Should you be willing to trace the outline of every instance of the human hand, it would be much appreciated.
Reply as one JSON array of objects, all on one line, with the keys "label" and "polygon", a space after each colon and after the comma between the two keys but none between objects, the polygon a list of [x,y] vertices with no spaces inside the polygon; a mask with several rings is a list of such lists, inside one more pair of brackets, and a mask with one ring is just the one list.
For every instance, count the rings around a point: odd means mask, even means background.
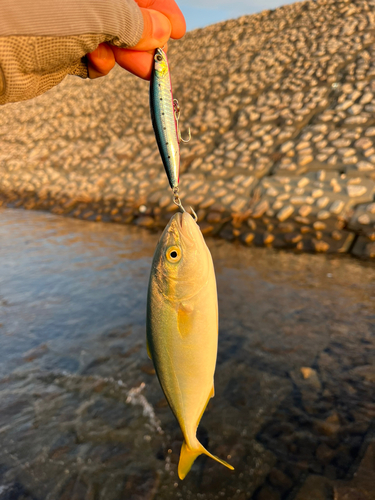
[{"label": "human hand", "polygon": [[87,55],[88,59],[88,70],[90,78],[95,78],[107,75],[117,62],[120,66],[139,77],[148,80],[150,79],[152,70],[154,49],[165,46],[170,38],[177,39],[182,38],[186,30],[186,24],[183,15],[174,0],[135,0],[139,6],[143,15],[144,27],[142,36],[138,44],[130,49],[124,49],[104,43],[100,44],[96,50]]}]

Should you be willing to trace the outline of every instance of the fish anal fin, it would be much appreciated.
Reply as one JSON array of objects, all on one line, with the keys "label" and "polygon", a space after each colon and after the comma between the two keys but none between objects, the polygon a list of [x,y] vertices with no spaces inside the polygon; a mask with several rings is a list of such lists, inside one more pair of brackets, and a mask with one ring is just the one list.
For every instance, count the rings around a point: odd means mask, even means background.
[{"label": "fish anal fin", "polygon": [[212,397],[214,397],[215,392],[214,389],[214,385],[212,385],[212,388],[210,392],[206,402],[202,409],[202,410],[196,424],[196,427],[198,427],[200,421],[207,406],[209,401]]}]

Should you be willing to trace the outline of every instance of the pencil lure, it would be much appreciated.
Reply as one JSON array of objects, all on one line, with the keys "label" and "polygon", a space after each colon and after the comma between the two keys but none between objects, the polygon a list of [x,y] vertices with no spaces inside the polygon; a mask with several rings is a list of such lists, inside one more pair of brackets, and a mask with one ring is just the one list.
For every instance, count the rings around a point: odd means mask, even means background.
[{"label": "pencil lure", "polygon": [[171,218],[160,239],[154,255],[149,283],[147,307],[147,348],[166,398],[181,428],[184,438],[179,461],[178,472],[180,479],[184,479],[196,458],[202,453],[230,468],[234,468],[205,449],[196,437],[197,428],[210,398],[214,396],[214,375],[216,363],[218,338],[218,309],[216,283],[212,259],[196,220],[187,212],[178,212]]},{"label": "pencil lure", "polygon": [[150,109],[152,122],[159,150],[162,160],[170,185],[172,189],[177,187],[179,182],[180,157],[179,146],[180,142],[188,142],[191,137],[189,128],[189,138],[186,140],[182,139],[179,124],[180,109],[177,99],[173,98],[169,66],[166,54],[161,48],[155,50],[153,67],[150,85]]}]

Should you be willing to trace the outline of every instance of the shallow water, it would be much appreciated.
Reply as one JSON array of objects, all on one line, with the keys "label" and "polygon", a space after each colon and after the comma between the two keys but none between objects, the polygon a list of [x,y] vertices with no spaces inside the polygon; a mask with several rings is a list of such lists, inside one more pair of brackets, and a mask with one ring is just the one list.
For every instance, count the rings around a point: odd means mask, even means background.
[{"label": "shallow water", "polygon": [[[199,437],[212,453],[228,459],[235,467],[234,473],[205,457],[200,457],[183,483],[177,479],[177,465],[182,435],[163,396],[145,349],[145,307],[149,270],[158,235],[133,227],[79,221],[31,211],[1,210],[0,221],[0,500],[46,500],[201,499],[312,500],[316,498],[355,498],[343,496],[361,479],[371,476],[369,450],[375,450],[372,423],[374,419],[375,346],[374,267],[349,258],[330,258],[239,247],[222,241],[208,240],[216,268],[219,296],[220,324],[219,351],[215,382],[216,395],[207,408],[199,428]],[[375,487],[361,485],[363,495],[375,493]]]}]

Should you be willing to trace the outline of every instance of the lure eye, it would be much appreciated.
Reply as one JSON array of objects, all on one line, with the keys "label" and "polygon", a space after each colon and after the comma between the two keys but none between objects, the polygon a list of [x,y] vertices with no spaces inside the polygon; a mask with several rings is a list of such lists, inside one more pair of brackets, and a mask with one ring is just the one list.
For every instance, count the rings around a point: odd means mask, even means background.
[{"label": "lure eye", "polygon": [[161,55],[159,54],[155,56],[155,59],[159,62],[161,62],[163,59]]},{"label": "lure eye", "polygon": [[180,261],[182,254],[181,250],[180,248],[176,246],[172,246],[167,249],[166,256],[168,261],[172,263],[176,263]]}]

